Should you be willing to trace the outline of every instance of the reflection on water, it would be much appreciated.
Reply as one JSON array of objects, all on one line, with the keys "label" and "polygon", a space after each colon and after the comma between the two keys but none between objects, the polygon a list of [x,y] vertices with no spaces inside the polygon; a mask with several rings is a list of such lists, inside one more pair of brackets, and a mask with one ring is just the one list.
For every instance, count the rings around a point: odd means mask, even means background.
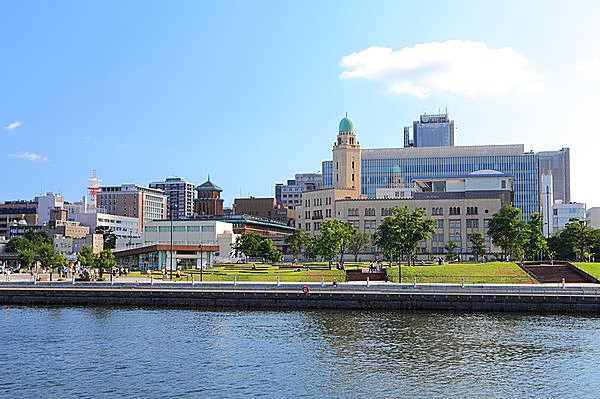
[{"label": "reflection on water", "polygon": [[548,316],[544,315],[402,312],[301,311],[272,312],[254,311],[213,311],[92,308],[0,307],[0,397],[227,397],[449,397],[472,398],[511,397],[534,398],[561,397],[598,397],[600,381],[597,375],[600,346],[600,318],[577,316]]}]

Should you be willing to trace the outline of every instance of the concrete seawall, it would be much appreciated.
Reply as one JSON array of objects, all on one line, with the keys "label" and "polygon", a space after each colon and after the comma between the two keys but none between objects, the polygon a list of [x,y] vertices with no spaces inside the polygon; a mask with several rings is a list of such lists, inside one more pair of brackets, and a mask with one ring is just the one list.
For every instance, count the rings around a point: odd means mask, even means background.
[{"label": "concrete seawall", "polygon": [[[597,285],[579,286],[569,286],[497,285],[465,286],[455,285],[434,285],[384,284],[367,286],[345,284],[335,287],[316,284],[289,283],[278,286],[274,284],[249,283],[236,285],[215,283],[203,285],[165,284],[78,284],[55,283],[51,284],[0,284],[0,305],[62,305],[141,306],[207,308],[297,309],[367,309],[390,310],[451,310],[474,311],[580,313],[600,314],[600,289]],[[307,293],[302,292],[304,286],[311,290]]]}]

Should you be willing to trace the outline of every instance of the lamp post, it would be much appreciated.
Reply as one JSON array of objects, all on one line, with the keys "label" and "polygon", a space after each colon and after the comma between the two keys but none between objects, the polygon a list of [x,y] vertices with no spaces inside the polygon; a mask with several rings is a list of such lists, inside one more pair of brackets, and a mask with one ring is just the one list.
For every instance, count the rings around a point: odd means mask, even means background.
[{"label": "lamp post", "polygon": [[173,205],[172,209],[170,211],[171,215],[170,220],[170,253],[171,251],[170,258],[170,280],[173,280],[173,262],[174,258],[173,243],[173,222],[174,214],[177,208],[177,205]]}]

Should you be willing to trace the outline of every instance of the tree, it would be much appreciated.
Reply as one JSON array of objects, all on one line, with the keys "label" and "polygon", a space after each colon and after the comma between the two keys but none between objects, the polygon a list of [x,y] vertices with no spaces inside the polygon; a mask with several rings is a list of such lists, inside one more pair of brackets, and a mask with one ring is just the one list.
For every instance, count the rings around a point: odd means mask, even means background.
[{"label": "tree", "polygon": [[100,278],[102,278],[104,269],[111,269],[117,266],[117,262],[115,260],[114,255],[110,249],[105,249],[97,254],[94,258],[94,267],[99,269]]},{"label": "tree", "polygon": [[23,237],[15,237],[10,240],[7,244],[5,251],[8,252],[17,252],[21,249],[30,249],[36,252],[45,244],[49,244],[52,245],[52,240],[50,239],[45,231],[38,231],[36,232],[30,229],[31,230],[26,231]]},{"label": "tree", "polygon": [[22,268],[23,267],[29,268],[31,266],[35,259],[35,254],[34,250],[26,248],[23,248],[18,250],[18,255],[17,259]]},{"label": "tree", "polygon": [[91,247],[87,245],[83,245],[77,256],[78,261],[79,261],[82,266],[92,266],[94,262],[95,255],[92,248]]},{"label": "tree", "polygon": [[234,256],[239,257],[243,256],[248,257],[256,257],[260,256],[259,247],[262,237],[257,233],[249,232],[245,232],[236,238],[236,242],[232,246]]},{"label": "tree", "polygon": [[454,261],[456,259],[457,255],[454,251],[456,250],[457,246],[456,242],[452,240],[451,240],[445,245],[444,249],[448,252],[446,255],[446,259],[450,262]]},{"label": "tree", "polygon": [[354,261],[357,262],[359,253],[364,249],[368,247],[371,243],[371,234],[363,233],[356,231],[350,239],[348,246],[349,251],[354,255]]},{"label": "tree", "polygon": [[533,260],[537,258],[541,259],[544,253],[546,253],[548,249],[547,241],[543,234],[543,219],[539,213],[533,213],[530,218],[529,222],[527,224],[527,228],[525,232],[525,246],[524,248],[525,256]]},{"label": "tree", "polygon": [[298,259],[301,254],[308,248],[312,241],[312,236],[302,229],[298,229],[293,232],[295,233],[289,235],[285,237],[284,242],[289,245],[289,249],[293,254],[295,259]]},{"label": "tree", "polygon": [[478,262],[480,256],[484,256],[486,253],[485,240],[482,234],[480,233],[473,233],[471,236],[470,240],[472,248],[472,252],[475,256],[476,258],[476,262]]},{"label": "tree", "polygon": [[410,211],[407,206],[402,207],[394,207],[390,209],[390,215],[385,217],[375,233],[375,241],[376,245],[384,250],[386,254],[396,253],[401,257],[407,256],[409,263],[413,256],[416,252],[420,241],[432,238],[430,234],[434,232],[435,220],[431,218],[424,219],[425,210],[420,208]]},{"label": "tree", "polygon": [[281,251],[274,246],[272,239],[264,239],[259,243],[258,247],[259,255],[269,262],[274,263],[280,260],[281,256]]},{"label": "tree", "polygon": [[568,245],[572,248],[575,255],[581,259],[586,260],[584,255],[594,243],[594,230],[586,226],[585,222],[573,219],[566,225],[565,229],[560,232],[560,236],[565,242]]},{"label": "tree", "polygon": [[52,275],[53,269],[62,267],[62,266],[66,265],[66,258],[55,250],[51,244],[46,243],[40,247],[38,254],[39,254],[42,267],[50,269],[50,279],[52,279]]},{"label": "tree", "polygon": [[518,258],[523,254],[523,247],[526,241],[526,236],[527,224],[521,218],[521,210],[509,205],[504,205],[498,212],[493,215],[489,223],[489,229],[488,233],[491,238],[493,243],[503,249],[505,255],[511,255]]},{"label": "tree", "polygon": [[108,226],[97,226],[95,230],[96,235],[97,234],[101,234],[103,237],[103,248],[106,249],[114,249],[116,246],[116,235],[114,234],[112,229]]},{"label": "tree", "polygon": [[337,219],[329,219],[321,222],[320,233],[316,239],[316,253],[329,263],[329,268],[331,268],[331,261],[339,252],[340,262],[343,262],[344,255],[350,240],[356,230],[354,226],[349,223],[345,223]]}]

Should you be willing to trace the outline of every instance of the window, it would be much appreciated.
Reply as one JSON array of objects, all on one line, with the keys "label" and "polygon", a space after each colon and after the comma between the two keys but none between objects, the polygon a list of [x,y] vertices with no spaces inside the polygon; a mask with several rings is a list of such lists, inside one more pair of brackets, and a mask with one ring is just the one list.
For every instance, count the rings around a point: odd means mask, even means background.
[{"label": "window", "polygon": [[489,228],[490,219],[484,219],[484,226],[485,228]]},{"label": "window", "polygon": [[376,215],[375,208],[365,208],[364,216],[374,216]]},{"label": "window", "polygon": [[478,228],[479,226],[479,220],[477,219],[467,219],[466,222],[466,227],[469,228]]},{"label": "window", "polygon": [[432,241],[437,242],[443,242],[444,240],[444,234],[442,233],[434,233],[436,234],[432,234]]},{"label": "window", "polygon": [[443,208],[441,207],[433,207],[432,210],[431,215],[443,215]]},{"label": "window", "polygon": [[390,209],[388,208],[381,208],[381,216],[389,216],[390,214]]},{"label": "window", "polygon": [[452,215],[459,215],[461,214],[460,209],[460,207],[450,207],[449,210],[449,214]]},{"label": "window", "polygon": [[449,238],[451,241],[460,242],[461,240],[461,233],[457,232],[455,233],[450,233]]},{"label": "window", "polygon": [[215,226],[214,226],[208,225],[210,226],[202,226],[201,228],[202,232],[214,232],[215,230]]},{"label": "window", "polygon": [[436,220],[436,228],[441,229],[445,228],[444,227],[444,220]]},{"label": "window", "polygon": [[357,208],[349,208],[348,211],[348,216],[359,216],[359,209]]},{"label": "window", "polygon": [[477,215],[478,213],[478,208],[476,207],[467,207],[467,215]]},{"label": "window", "polygon": [[159,226],[159,232],[170,232],[171,230],[170,231],[170,226]]},{"label": "window", "polygon": [[501,187],[502,189],[506,189],[506,180],[502,180],[501,183]]},{"label": "window", "polygon": [[155,226],[147,226],[144,228],[145,232],[157,232],[157,227]]},{"label": "window", "polygon": [[449,220],[449,228],[461,228],[461,220]]},{"label": "window", "polygon": [[184,226],[174,226],[173,228],[173,232],[184,232],[186,231],[186,227]]}]

